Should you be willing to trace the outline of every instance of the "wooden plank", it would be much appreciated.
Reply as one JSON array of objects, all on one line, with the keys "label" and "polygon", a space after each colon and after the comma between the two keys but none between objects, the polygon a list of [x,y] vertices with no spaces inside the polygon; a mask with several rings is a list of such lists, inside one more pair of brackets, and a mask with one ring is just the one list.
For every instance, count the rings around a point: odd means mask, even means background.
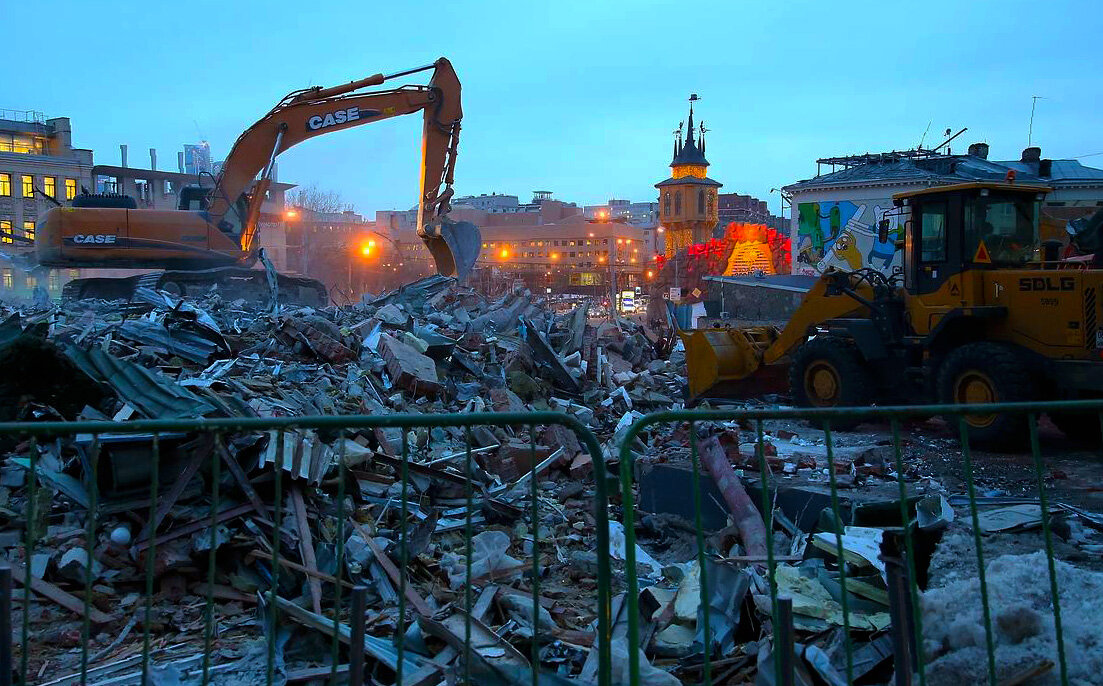
[{"label": "wooden plank", "polygon": [[[306,575],[312,576],[322,581],[336,584],[338,580],[334,577],[316,570],[310,570],[299,564],[285,558],[281,556],[280,561],[281,566]],[[264,551],[254,550],[249,553],[247,558],[257,558],[272,561],[273,557],[272,554]],[[355,585],[341,579],[340,583],[343,588],[352,589]]]},{"label": "wooden plank", "polygon": [[[84,604],[82,600],[41,579],[32,576],[30,583],[31,590],[49,599],[80,617],[84,617]],[[88,615],[91,621],[96,624],[108,624],[115,618],[99,610],[92,606],[88,606]],[[13,580],[22,586],[26,576],[26,569],[22,564],[13,561],[8,563],[11,567]]]},{"label": "wooden plank", "polygon": [[254,604],[258,602],[256,596],[245,593],[226,585],[214,584],[213,587],[204,582],[201,582],[190,585],[189,589],[192,593],[206,597],[209,591],[213,597],[222,600],[235,601],[246,603]]},{"label": "wooden plank", "polygon": [[442,640],[459,651],[465,650],[465,627],[469,622],[471,629],[471,652],[474,657],[493,672],[502,671],[518,675],[528,673],[531,667],[526,657],[514,647],[477,619],[460,611],[439,622],[423,617],[417,620],[423,631]]},{"label": "wooden plank", "polygon": [[[447,646],[431,660],[439,666],[428,665],[406,679],[404,686],[434,686],[445,678],[439,667],[447,667],[461,652],[451,645]],[[471,616],[481,621],[490,607],[499,587],[490,585],[483,589],[472,608]]]},{"label": "wooden plank", "polygon": [[[286,675],[285,679],[285,683],[294,683],[306,681],[319,681],[327,679],[331,676],[332,670],[331,666],[319,666],[289,671]],[[336,675],[341,676],[346,676],[349,672],[349,664],[337,665]]]},{"label": "wooden plank", "polygon": [[[350,627],[336,622],[328,617],[313,613],[279,596],[269,596],[282,614],[307,627],[317,630],[330,637],[336,635],[339,641],[348,644],[351,637]],[[390,639],[386,639],[365,635],[365,651],[394,672],[397,667],[397,652]],[[404,655],[404,671],[413,674],[431,661],[405,650]]]},{"label": "wooden plank", "polygon": [[308,582],[311,594],[313,609],[316,614],[321,614],[322,610],[321,603],[322,590],[320,581],[317,577],[318,570],[309,523],[307,519],[302,487],[298,484],[293,484],[291,490],[291,498],[295,514],[296,523],[299,535],[299,546],[304,566],[314,574],[308,575]]},{"label": "wooden plank", "polygon": [[[206,529],[210,526],[210,519],[207,515],[185,525],[176,528],[156,538],[155,542],[158,546],[165,542]],[[248,513],[254,508],[250,503],[226,509],[217,516],[217,521],[221,523]],[[136,543],[131,550],[136,554],[148,549],[152,543],[148,539]]]},{"label": "wooden plank", "polygon": [[208,443],[205,448],[196,450],[191,459],[175,482],[167,495],[159,500],[157,511],[137,538],[140,541],[144,541],[154,534],[165,516],[172,508],[188,484],[198,471],[203,461],[211,454],[211,447]]},{"label": "wooden plank", "polygon": [[[397,589],[402,586],[402,575],[390,559],[374,540],[367,530],[358,522],[350,518],[350,521],[357,532],[365,541],[384,571],[388,576]],[[435,614],[424,599],[419,595],[410,583],[405,583],[405,597],[420,615],[430,617]]]},{"label": "wooden plank", "polygon": [[248,479],[237,460],[231,456],[223,443],[219,440],[216,446],[220,454],[222,459],[237,482],[244,492],[258,514],[263,518],[267,518],[267,511],[265,505]]}]

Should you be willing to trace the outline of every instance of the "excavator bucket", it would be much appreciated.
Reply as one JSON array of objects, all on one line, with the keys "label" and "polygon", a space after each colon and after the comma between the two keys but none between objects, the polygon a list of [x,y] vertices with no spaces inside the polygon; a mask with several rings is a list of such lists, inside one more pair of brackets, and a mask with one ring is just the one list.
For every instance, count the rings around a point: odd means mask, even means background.
[{"label": "excavator bucket", "polygon": [[462,282],[473,268],[481,250],[481,234],[477,226],[470,222],[465,221],[453,222],[445,219],[437,226],[433,227],[433,233],[423,231],[420,235],[433,257],[439,274],[446,276],[453,276]]},{"label": "excavator bucket", "polygon": [[682,330],[678,332],[684,344],[687,364],[687,400],[694,403],[706,397],[722,397],[729,398],[748,397],[770,392],[783,392],[785,388],[785,373],[776,366],[762,364],[762,354],[779,335],[775,327],[758,327],[740,328],[716,327],[708,329]]}]

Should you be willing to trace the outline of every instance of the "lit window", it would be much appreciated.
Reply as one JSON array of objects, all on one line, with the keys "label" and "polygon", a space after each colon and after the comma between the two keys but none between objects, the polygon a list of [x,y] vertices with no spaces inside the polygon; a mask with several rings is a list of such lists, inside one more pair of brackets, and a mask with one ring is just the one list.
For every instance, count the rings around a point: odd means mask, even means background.
[{"label": "lit window", "polygon": [[8,173],[0,173],[0,197],[11,197],[11,175]]},{"label": "lit window", "polygon": [[31,288],[37,286],[37,278],[34,276],[26,276],[26,287]]},{"label": "lit window", "polygon": [[69,268],[68,273],[69,278],[76,279],[74,278],[79,278],[80,274],[80,273],[79,269],[70,269]]},{"label": "lit window", "polygon": [[22,175],[22,198],[29,198],[33,197],[33,176],[29,175]]},{"label": "lit window", "polygon": [[43,177],[44,193],[51,198],[56,198],[56,177],[48,176]]},{"label": "lit window", "polygon": [[8,288],[13,288],[13,276],[12,269],[8,268],[3,268],[3,287]]},{"label": "lit window", "polygon": [[51,270],[48,279],[49,286],[48,286],[51,291],[56,291],[59,287],[59,278],[58,274],[56,270]]},{"label": "lit window", "polygon": [[30,240],[34,240],[35,236],[35,222],[31,221],[23,221],[24,236]]},{"label": "lit window", "polygon": [[77,188],[76,179],[65,179],[65,194],[66,200],[72,200],[76,197]]},{"label": "lit window", "polygon": [[11,237],[12,223],[10,220],[0,220],[0,234],[4,234],[0,238],[0,242],[7,244],[11,244],[13,241]]}]

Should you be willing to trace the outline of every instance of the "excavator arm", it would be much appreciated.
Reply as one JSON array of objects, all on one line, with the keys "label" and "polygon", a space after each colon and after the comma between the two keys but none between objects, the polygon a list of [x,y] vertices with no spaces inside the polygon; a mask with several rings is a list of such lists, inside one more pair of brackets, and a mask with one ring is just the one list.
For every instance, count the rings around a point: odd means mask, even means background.
[{"label": "excavator arm", "polygon": [[[443,57],[431,65],[388,75],[379,74],[332,88],[315,87],[291,93],[237,139],[209,195],[208,220],[226,231],[233,231],[235,218],[241,227],[241,249],[251,255],[261,207],[272,176],[275,159],[282,152],[310,138],[420,111],[424,114],[418,232],[434,257],[439,273],[464,278],[478,257],[481,240],[477,227],[467,222],[452,222],[448,218],[461,117],[460,83],[449,61]],[[355,92],[412,73],[433,69],[433,75],[428,86],[404,86],[394,89],[364,93]],[[255,182],[244,217],[234,217],[237,199]]]}]

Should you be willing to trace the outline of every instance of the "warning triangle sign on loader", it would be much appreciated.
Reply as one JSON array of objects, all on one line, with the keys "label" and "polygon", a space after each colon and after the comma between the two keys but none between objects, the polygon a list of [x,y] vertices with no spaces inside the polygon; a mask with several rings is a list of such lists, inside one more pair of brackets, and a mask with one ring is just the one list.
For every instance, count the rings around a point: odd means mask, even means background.
[{"label": "warning triangle sign on loader", "polygon": [[972,261],[975,263],[991,264],[991,258],[988,250],[983,240],[981,240]]}]

